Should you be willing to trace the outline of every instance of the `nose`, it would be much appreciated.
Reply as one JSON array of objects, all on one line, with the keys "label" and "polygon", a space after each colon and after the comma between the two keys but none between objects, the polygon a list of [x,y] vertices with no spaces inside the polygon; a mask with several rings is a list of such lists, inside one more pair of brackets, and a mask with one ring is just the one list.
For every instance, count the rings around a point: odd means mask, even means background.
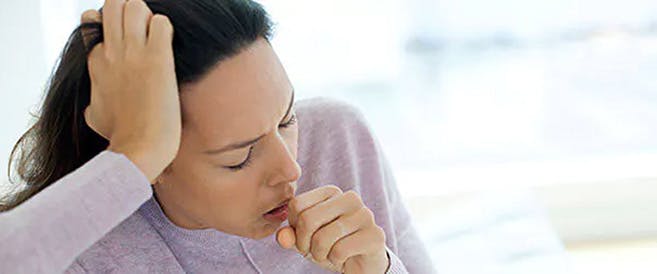
[{"label": "nose", "polygon": [[285,139],[278,135],[273,142],[272,155],[271,161],[272,165],[272,173],[267,183],[271,186],[275,186],[282,183],[291,183],[297,181],[301,176],[302,171],[296,160],[296,151],[292,151],[292,149],[296,149],[296,145],[292,144],[288,145]]}]

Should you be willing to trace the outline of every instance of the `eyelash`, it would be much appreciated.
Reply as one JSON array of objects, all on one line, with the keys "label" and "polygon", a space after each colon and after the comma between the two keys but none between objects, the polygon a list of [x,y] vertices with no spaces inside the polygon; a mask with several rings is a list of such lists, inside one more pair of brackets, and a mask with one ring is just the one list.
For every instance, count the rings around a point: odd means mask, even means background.
[{"label": "eyelash", "polygon": [[297,122],[297,119],[295,114],[293,114],[288,122],[287,122],[283,124],[279,125],[279,128],[287,128],[293,125]]},{"label": "eyelash", "polygon": [[[238,171],[246,167],[250,164],[251,160],[251,155],[254,148],[254,146],[251,146],[247,155],[246,159],[241,163],[237,165],[233,166],[228,166],[227,168],[233,171]],[[289,127],[293,125],[297,122],[296,115],[293,114],[289,121],[283,124],[279,125],[279,128],[283,128],[284,129]]]},{"label": "eyelash", "polygon": [[245,160],[241,163],[237,165],[233,166],[228,166],[227,168],[231,170],[236,171],[240,170],[246,167],[250,164],[251,160],[251,155],[254,148],[254,146],[249,147],[249,151]]}]

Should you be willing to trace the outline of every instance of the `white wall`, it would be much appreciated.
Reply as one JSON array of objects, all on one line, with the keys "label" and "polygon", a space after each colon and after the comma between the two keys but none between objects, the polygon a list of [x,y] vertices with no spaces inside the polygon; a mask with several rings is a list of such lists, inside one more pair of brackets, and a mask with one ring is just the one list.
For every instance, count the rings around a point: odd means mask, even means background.
[{"label": "white wall", "polygon": [[3,0],[0,10],[0,108],[2,112],[2,127],[0,127],[0,182],[6,181],[8,156],[16,140],[28,127],[30,119],[29,111],[35,112],[35,107],[40,99],[49,72],[44,54],[43,34],[41,28],[40,6],[39,1],[32,0],[28,1],[22,0]]},{"label": "white wall", "polygon": [[3,0],[0,11],[0,70],[0,109],[5,122],[0,130],[0,182],[5,182],[7,178],[7,170],[8,156],[13,146],[22,133],[31,125],[33,120],[30,113],[36,114],[51,71],[68,37],[79,21],[80,15],[84,9],[101,7],[102,0]]}]

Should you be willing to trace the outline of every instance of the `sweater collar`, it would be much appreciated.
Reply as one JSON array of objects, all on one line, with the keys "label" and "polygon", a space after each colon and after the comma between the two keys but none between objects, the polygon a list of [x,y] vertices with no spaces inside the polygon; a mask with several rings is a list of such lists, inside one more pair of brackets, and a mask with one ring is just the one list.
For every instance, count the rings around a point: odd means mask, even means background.
[{"label": "sweater collar", "polygon": [[202,229],[188,229],[177,226],[166,216],[161,207],[154,197],[152,197],[140,207],[139,212],[158,232],[169,246],[175,253],[204,252],[210,252],[217,255],[215,259],[229,263],[234,262],[239,258],[243,259],[246,251],[242,242],[246,238],[222,232],[212,228]]}]

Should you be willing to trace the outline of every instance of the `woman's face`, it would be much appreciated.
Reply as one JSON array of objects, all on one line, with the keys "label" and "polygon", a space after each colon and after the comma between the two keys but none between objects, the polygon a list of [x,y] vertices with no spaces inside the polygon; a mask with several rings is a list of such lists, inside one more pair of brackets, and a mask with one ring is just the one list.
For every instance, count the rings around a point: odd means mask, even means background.
[{"label": "woman's face", "polygon": [[294,97],[293,89],[282,66],[267,40],[259,39],[236,56],[223,61],[204,76],[201,80],[183,87],[180,95],[184,121],[180,148],[170,167],[158,177],[155,187],[156,196],[167,216],[177,225],[189,229],[212,228],[228,233],[256,239],[265,237],[275,232],[282,222],[264,219],[264,214],[292,197],[296,189],[296,182],[302,173],[296,161],[298,129],[292,104]]}]

